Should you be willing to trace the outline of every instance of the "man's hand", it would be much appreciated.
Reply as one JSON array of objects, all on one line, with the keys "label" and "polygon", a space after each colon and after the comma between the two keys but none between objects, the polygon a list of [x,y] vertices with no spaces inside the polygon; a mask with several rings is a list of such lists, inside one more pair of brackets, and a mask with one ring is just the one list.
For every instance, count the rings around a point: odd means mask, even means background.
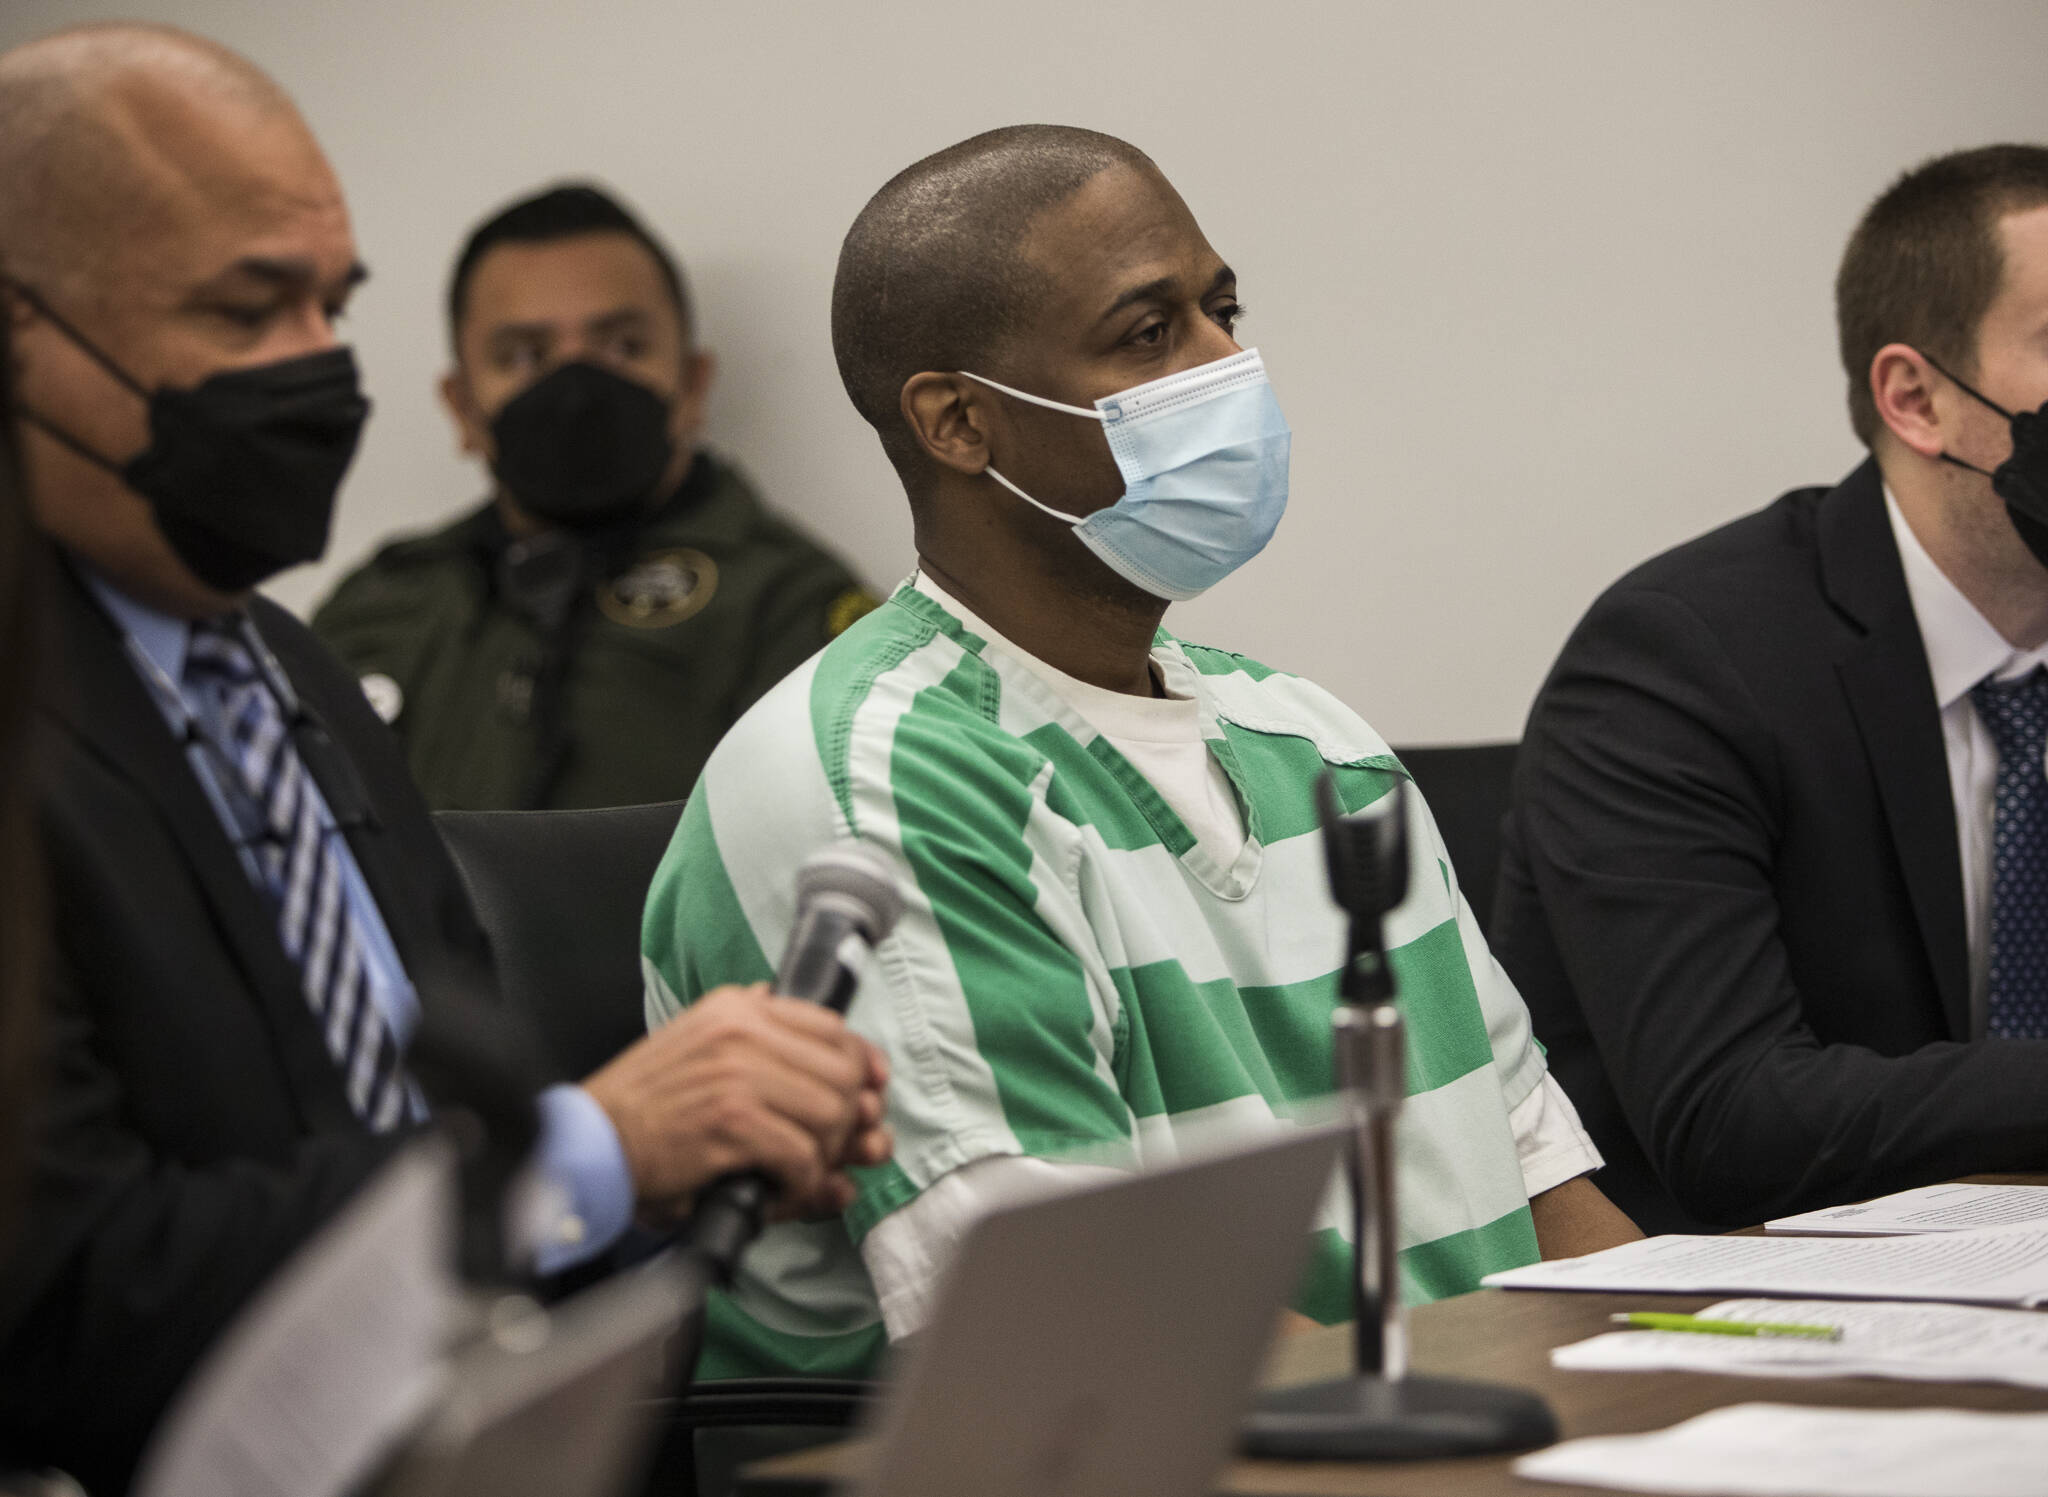
[{"label": "man's hand", "polygon": [[892,1144],[882,1120],[887,1064],[879,1051],[846,1028],[842,1017],[815,1004],[771,995],[758,985],[717,989],[603,1067],[583,1084],[617,1129],[639,1203],[656,1216],[679,1215],[702,1186],[734,1170],[758,1168],[781,1183],[776,1215],[835,1214],[852,1202],[854,1187],[844,1170],[886,1160]]},{"label": "man's hand", "polygon": [[1282,1307],[1277,1328],[1277,1334],[1282,1337],[1291,1337],[1326,1329],[1321,1323],[1288,1307]]}]

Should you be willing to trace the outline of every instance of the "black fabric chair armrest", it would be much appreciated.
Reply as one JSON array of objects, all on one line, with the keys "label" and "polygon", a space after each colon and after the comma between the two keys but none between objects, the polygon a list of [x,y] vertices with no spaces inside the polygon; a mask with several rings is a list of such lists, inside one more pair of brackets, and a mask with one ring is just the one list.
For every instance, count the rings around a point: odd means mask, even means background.
[{"label": "black fabric chair armrest", "polygon": [[1513,770],[1519,745],[1515,741],[1447,746],[1395,748],[1395,752],[1428,804],[1445,842],[1459,884],[1483,930],[1489,930],[1501,856],[1503,819],[1510,808]]},{"label": "black fabric chair armrest", "polygon": [[831,1379],[766,1377],[724,1380],[696,1385],[679,1397],[663,1400],[662,1429],[653,1466],[640,1490],[646,1497],[732,1497],[741,1467],[759,1459],[838,1439],[873,1407],[881,1389],[878,1383]]},{"label": "black fabric chair armrest", "polygon": [[763,1377],[725,1380],[694,1385],[676,1401],[670,1421],[695,1428],[742,1425],[774,1425],[847,1426],[856,1422],[877,1400],[881,1385],[873,1382],[793,1377]]},{"label": "black fabric chair armrest", "polygon": [[504,996],[538,1026],[559,1080],[581,1080],[643,1035],[640,924],[648,887],[680,817],[681,801],[615,808],[554,811],[446,811],[435,813],[435,824],[457,866],[488,939]]}]

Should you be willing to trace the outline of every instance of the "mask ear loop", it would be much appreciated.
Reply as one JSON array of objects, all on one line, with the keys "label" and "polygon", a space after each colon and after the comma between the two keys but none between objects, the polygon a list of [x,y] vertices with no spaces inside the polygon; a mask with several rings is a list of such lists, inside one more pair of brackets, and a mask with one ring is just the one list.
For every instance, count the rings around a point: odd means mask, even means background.
[{"label": "mask ear loop", "polygon": [[22,298],[40,315],[52,323],[65,337],[102,367],[111,377],[142,399],[148,400],[150,392],[71,322],[55,311],[44,297],[32,287],[11,277],[0,275],[0,284]]},{"label": "mask ear loop", "polygon": [[15,406],[17,414],[27,423],[34,426],[81,458],[117,476],[124,476],[124,466],[106,457],[60,427],[29,405],[17,399]]},{"label": "mask ear loop", "polygon": [[[2008,421],[2015,419],[2012,413],[1953,374],[1931,356],[1921,352],[1921,357],[1941,375],[1976,400]],[[1991,472],[1952,455],[1945,450],[1939,454],[1940,460],[1988,478],[1996,476]]]},{"label": "mask ear loop", "polygon": [[[13,277],[0,274],[0,287],[18,296],[62,333],[66,338],[98,364],[118,383],[146,402],[150,399],[149,391],[67,319],[56,312],[38,291]],[[82,458],[118,476],[124,474],[124,465],[109,459],[17,397],[14,408],[22,418]]]},{"label": "mask ear loop", "polygon": [[1036,499],[1024,491],[992,466],[987,466],[983,471],[1010,492],[1045,514],[1072,527],[1083,523],[1084,518],[1060,511]]},{"label": "mask ear loop", "polygon": [[1920,355],[1934,369],[1971,396],[2009,421],[2015,418],[2013,414],[1953,374],[1931,356],[1924,353]]},{"label": "mask ear loop", "polygon": [[1077,407],[1016,389],[968,371],[955,371],[965,377],[1018,399],[1046,408],[1101,422],[1107,419],[1098,409]]},{"label": "mask ear loop", "polygon": [[[1107,418],[1098,410],[1070,405],[1016,389],[963,369],[958,374],[1020,400],[1049,409],[1104,423]],[[983,471],[1016,496],[1045,514],[1073,527],[1083,523],[1084,518],[1060,511],[1034,498],[990,465]]]}]

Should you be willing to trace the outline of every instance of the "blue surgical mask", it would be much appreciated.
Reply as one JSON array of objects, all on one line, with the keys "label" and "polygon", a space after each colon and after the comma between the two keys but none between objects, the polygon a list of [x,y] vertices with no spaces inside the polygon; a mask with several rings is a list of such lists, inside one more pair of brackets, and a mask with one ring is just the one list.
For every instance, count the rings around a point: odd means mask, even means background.
[{"label": "blue surgical mask", "polygon": [[1144,591],[1174,602],[1194,598],[1258,554],[1273,536],[1286,506],[1291,435],[1267,379],[1261,357],[1255,348],[1099,399],[1091,409],[1051,401],[962,370],[966,376],[1021,400],[1101,422],[1126,487],[1117,503],[1082,518],[1059,511],[1027,494],[991,466],[986,470],[997,482],[1038,509],[1073,526],[1078,538],[1111,569]]}]

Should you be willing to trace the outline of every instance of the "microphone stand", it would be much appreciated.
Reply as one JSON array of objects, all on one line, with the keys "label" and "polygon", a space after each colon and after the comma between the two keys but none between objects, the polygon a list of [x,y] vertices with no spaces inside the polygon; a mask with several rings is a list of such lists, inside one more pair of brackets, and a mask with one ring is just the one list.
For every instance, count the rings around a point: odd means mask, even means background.
[{"label": "microphone stand", "polygon": [[406,1066],[431,1101],[433,1125],[453,1146],[457,1166],[459,1263],[464,1283],[483,1294],[506,1293],[524,1280],[524,1271],[512,1261],[505,1213],[517,1181],[526,1168],[540,1130],[535,1098],[545,1073],[531,1025],[503,1005],[485,1001],[490,975],[452,961],[425,966],[415,977],[422,992],[431,996],[405,1057]]},{"label": "microphone stand", "polygon": [[1316,787],[1333,895],[1350,918],[1339,1005],[1333,1016],[1337,1077],[1353,1132],[1348,1157],[1356,1263],[1354,1283],[1355,1375],[1271,1392],[1261,1396],[1243,1425],[1242,1444],[1250,1455],[1294,1459],[1402,1460],[1486,1453],[1542,1446],[1557,1439],[1556,1420],[1540,1398],[1522,1389],[1461,1380],[1410,1375],[1407,1328],[1400,1290],[1396,1126],[1406,1095],[1405,1027],[1385,946],[1383,921],[1405,898],[1409,878],[1404,784],[1356,816],[1342,814],[1327,770]]}]

